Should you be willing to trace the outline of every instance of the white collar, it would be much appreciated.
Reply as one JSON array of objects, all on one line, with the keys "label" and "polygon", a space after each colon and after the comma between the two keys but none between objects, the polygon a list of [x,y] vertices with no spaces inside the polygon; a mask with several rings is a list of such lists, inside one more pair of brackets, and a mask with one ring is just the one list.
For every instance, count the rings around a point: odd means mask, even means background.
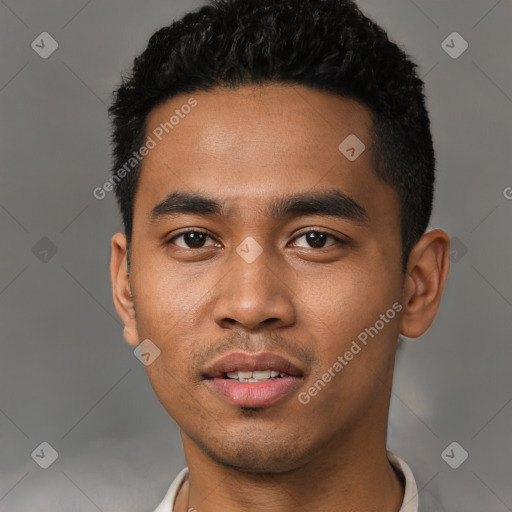
[{"label": "white collar", "polygon": [[[441,507],[434,500],[427,509],[418,509],[418,492],[416,482],[413,474],[408,465],[391,451],[387,451],[388,458],[392,466],[398,471],[403,474],[405,481],[405,489],[403,501],[399,512],[443,512]],[[163,500],[155,510],[154,512],[174,512],[174,504],[180,488],[188,477],[188,467],[181,470],[172,483]]]}]

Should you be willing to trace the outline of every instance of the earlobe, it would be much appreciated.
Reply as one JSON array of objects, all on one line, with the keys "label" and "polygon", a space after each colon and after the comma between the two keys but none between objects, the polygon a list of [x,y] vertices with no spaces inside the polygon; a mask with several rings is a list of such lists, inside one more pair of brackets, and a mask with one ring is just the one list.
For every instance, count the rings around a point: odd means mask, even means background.
[{"label": "earlobe", "polygon": [[432,324],[440,304],[449,269],[449,255],[450,239],[445,231],[437,229],[424,234],[411,251],[407,272],[403,295],[404,312],[401,320],[400,333],[409,338],[415,338],[421,336]]},{"label": "earlobe", "polygon": [[124,329],[123,334],[126,341],[130,344],[136,346],[140,343],[137,329],[134,302],[130,285],[129,276],[127,268],[127,242],[124,233],[116,233],[112,238],[112,248],[110,268],[114,305],[118,314],[124,325]]},{"label": "earlobe", "polygon": [[123,332],[124,339],[130,344],[134,346],[138,346],[139,345],[139,341],[138,332],[136,328],[135,322],[135,318],[134,320],[129,322],[131,323],[125,325]]}]

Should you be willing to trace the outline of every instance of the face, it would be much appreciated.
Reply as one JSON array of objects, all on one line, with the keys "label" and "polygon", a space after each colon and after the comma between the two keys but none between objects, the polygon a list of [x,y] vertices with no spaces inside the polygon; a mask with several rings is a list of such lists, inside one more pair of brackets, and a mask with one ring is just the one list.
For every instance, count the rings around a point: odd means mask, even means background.
[{"label": "face", "polygon": [[[176,97],[155,109],[148,118],[147,132],[157,143],[145,157],[135,200],[129,283],[137,317],[126,317],[125,337],[134,344],[149,338],[160,350],[160,355],[145,370],[159,401],[181,428],[184,441],[219,463],[251,471],[282,471],[295,468],[338,445],[377,435],[384,437],[396,344],[400,329],[402,289],[399,199],[395,191],[377,177],[372,167],[371,114],[359,103],[299,86],[266,85],[217,90]],[[285,375],[261,382],[240,382],[227,379],[226,372],[272,370]],[[366,146],[356,159],[359,147],[343,152],[338,147],[352,133]],[[153,134],[179,110],[179,121],[160,140]],[[117,255],[121,269],[126,269],[120,234]],[[182,109],[192,96],[197,103],[192,109]],[[268,372],[251,376],[267,380]]]}]

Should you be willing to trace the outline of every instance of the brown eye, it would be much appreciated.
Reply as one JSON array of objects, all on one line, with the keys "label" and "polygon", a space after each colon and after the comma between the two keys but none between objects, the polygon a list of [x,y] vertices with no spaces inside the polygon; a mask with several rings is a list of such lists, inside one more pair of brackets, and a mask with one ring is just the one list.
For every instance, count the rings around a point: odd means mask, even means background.
[{"label": "brown eye", "polygon": [[[200,231],[188,231],[175,236],[168,241],[167,244],[172,244],[176,245],[181,248],[188,249],[197,249],[212,246],[210,245],[205,245],[205,241],[209,239],[213,240],[208,234]],[[177,242],[179,239],[180,243]]]},{"label": "brown eye", "polygon": [[[336,243],[345,244],[342,240],[334,236],[324,232],[318,231],[310,231],[299,236],[294,239],[296,241],[302,239],[304,239],[306,245],[294,244],[295,246],[309,248],[319,249],[331,246],[332,245],[336,245]],[[325,243],[330,239],[334,240],[334,242],[326,246]]]}]

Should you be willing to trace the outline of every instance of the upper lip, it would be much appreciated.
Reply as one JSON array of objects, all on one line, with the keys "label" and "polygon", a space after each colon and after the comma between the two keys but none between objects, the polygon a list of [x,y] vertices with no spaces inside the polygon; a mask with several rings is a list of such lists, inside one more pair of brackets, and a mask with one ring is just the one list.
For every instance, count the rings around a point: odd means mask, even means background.
[{"label": "upper lip", "polygon": [[224,377],[228,372],[246,371],[271,370],[293,376],[301,377],[303,374],[300,369],[289,360],[284,357],[274,353],[268,352],[264,352],[257,354],[253,354],[245,352],[235,352],[222,357],[215,361],[204,370],[205,378]]}]

